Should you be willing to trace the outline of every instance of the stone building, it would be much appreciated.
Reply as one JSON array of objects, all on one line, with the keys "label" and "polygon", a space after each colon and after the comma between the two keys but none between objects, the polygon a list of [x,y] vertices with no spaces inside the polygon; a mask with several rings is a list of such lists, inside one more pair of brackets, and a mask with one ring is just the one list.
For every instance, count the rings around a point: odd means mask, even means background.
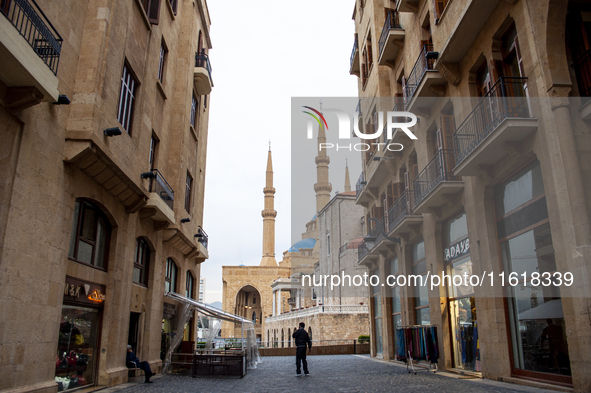
[{"label": "stone building", "polygon": [[[0,165],[3,175],[0,186],[0,391],[57,392],[55,377],[78,376],[81,385],[113,386],[127,381],[126,346],[130,344],[140,359],[148,361],[157,373],[161,368],[161,353],[167,350],[171,329],[175,328],[178,305],[164,296],[169,290],[195,299],[197,295],[201,264],[208,258],[206,233],[202,228],[208,125],[208,99],[213,85],[207,52],[212,47],[209,32],[210,21],[206,1],[147,0],[137,1],[42,1],[15,0],[1,2],[0,33]],[[191,322],[186,325],[183,341],[193,341],[198,326]]]},{"label": "stone building", "polygon": [[[331,278],[324,282],[322,278],[334,275],[341,277],[363,276],[367,271],[366,267],[357,263],[358,246],[362,240],[363,226],[363,208],[355,204],[356,191],[350,191],[347,167],[345,181],[345,192],[338,193],[318,212],[319,238],[319,259],[314,266],[314,271],[310,279],[298,275],[289,280],[278,280],[271,285],[274,291],[290,291],[290,308],[266,318],[266,328],[272,341],[278,341],[277,347],[286,347],[293,346],[291,335],[300,322],[304,322],[309,333],[317,345],[328,344],[320,341],[327,340],[357,339],[361,335],[369,334],[368,299],[366,286],[344,285],[331,286]],[[303,306],[300,299],[312,290],[312,305]]]},{"label": "stone building", "polygon": [[[399,326],[434,324],[438,329],[439,369],[479,374],[486,378],[552,387],[569,386],[578,392],[591,391],[588,352],[591,337],[589,273],[591,260],[590,183],[591,134],[589,130],[591,62],[589,42],[591,9],[589,1],[561,0],[397,0],[356,0],[353,16],[356,30],[350,72],[358,77],[362,129],[368,134],[378,130],[379,111],[409,111],[419,116],[414,130],[417,140],[394,134],[393,141],[405,147],[398,152],[373,148],[363,154],[363,173],[357,184],[357,203],[365,208],[367,237],[359,247],[359,261],[384,282],[388,275],[420,275],[448,273],[492,274],[495,284],[482,287],[467,285],[369,287],[372,356],[396,359],[395,329]],[[573,275],[574,285],[535,286],[531,280],[532,274]],[[512,273],[520,278],[512,283],[506,279]],[[380,232],[400,243],[388,241]],[[383,143],[393,142],[383,135]],[[504,273],[506,286],[500,282]]]}]

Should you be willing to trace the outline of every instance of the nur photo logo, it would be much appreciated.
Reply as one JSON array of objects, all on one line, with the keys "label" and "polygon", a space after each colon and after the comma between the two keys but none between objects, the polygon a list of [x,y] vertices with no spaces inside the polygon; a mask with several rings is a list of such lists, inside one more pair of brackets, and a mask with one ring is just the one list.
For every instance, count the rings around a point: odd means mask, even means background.
[{"label": "nur photo logo", "polygon": [[[354,135],[363,140],[368,140],[368,142],[343,144],[339,143],[335,144],[325,142],[319,143],[319,150],[337,149],[335,151],[344,150],[367,151],[371,149],[371,145],[374,145],[377,151],[385,150],[394,151],[402,151],[404,146],[400,143],[392,142],[393,138],[400,130],[412,140],[417,140],[416,135],[409,129],[417,124],[417,117],[413,113],[400,111],[377,112],[377,126],[374,133],[362,133],[359,129],[359,113],[354,111],[353,118],[353,126],[351,129],[351,116],[344,110],[332,108],[328,108],[322,109],[322,112],[309,106],[303,106],[306,110],[302,112],[310,116],[307,123],[307,139],[313,139],[314,119],[318,124],[320,129],[329,129],[324,113],[336,115],[338,122],[338,130],[339,140],[348,140]],[[380,138],[385,130],[386,134],[385,142],[379,142]],[[369,142],[375,140],[375,142]]]}]

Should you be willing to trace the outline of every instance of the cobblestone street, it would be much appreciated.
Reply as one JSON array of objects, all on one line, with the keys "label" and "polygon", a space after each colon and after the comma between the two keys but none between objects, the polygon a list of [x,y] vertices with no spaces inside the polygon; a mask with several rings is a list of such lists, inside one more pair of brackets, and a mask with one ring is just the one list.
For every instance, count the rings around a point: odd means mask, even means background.
[{"label": "cobblestone street", "polygon": [[153,378],[154,384],[132,383],[101,391],[105,393],[116,391],[120,393],[167,392],[173,393],[192,392],[279,392],[302,391],[351,392],[467,392],[473,393],[486,392],[508,393],[513,392],[543,392],[544,390],[512,384],[480,379],[459,379],[457,374],[444,374],[420,371],[416,375],[408,374],[404,366],[371,359],[367,356],[346,355],[308,356],[311,377],[295,377],[295,357],[265,357],[256,370],[249,370],[247,375],[241,379],[234,377],[201,377],[194,379],[187,376],[162,376]]}]

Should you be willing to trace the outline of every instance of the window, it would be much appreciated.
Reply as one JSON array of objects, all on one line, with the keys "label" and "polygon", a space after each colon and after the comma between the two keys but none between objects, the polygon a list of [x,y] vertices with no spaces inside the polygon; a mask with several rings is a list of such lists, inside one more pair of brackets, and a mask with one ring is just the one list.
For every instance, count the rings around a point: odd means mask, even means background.
[{"label": "window", "polygon": [[194,129],[197,129],[198,112],[199,104],[199,100],[195,94],[193,92],[192,99],[190,121],[190,125],[192,125]]},{"label": "window", "polygon": [[178,4],[178,0],[169,0],[170,2],[171,7],[173,11],[174,15],[177,15]]},{"label": "window", "polygon": [[434,1],[435,5],[435,19],[438,20],[441,16],[447,5],[451,0],[436,0]]},{"label": "window", "polygon": [[121,81],[121,86],[118,113],[117,117],[119,122],[127,132],[127,133],[131,135],[133,107],[137,82],[130,70],[127,64],[124,64],[123,73]]},{"label": "window", "polygon": [[371,36],[371,32],[369,32],[366,40],[366,44],[362,54],[362,64],[361,75],[362,87],[365,88],[373,62],[373,56]]},{"label": "window", "polygon": [[146,241],[142,238],[138,238],[136,241],[136,248],[134,261],[133,278],[133,282],[136,283],[147,286],[148,272],[150,257],[150,249]]},{"label": "window", "polygon": [[158,148],[159,141],[155,135],[153,134],[151,138],[150,146],[149,159],[150,169],[152,170],[156,168],[156,163]]},{"label": "window", "polygon": [[104,269],[106,268],[107,256],[111,230],[111,225],[98,207],[89,201],[80,199],[76,200],[72,224],[69,254],[69,258],[75,261]]},{"label": "window", "polygon": [[412,253],[413,262],[412,271],[412,275],[423,275],[416,282],[414,289],[415,324],[420,325],[426,325],[430,324],[428,288],[426,285],[421,285],[426,279],[426,275],[427,271],[425,253],[424,240],[422,240],[413,246]]},{"label": "window", "polygon": [[164,41],[162,39],[159,57],[159,59],[158,80],[162,83],[163,83],[164,71],[168,50]]},{"label": "window", "polygon": [[191,206],[191,202],[192,186],[193,180],[188,171],[187,174],[186,178],[185,199],[185,208],[187,212],[190,212]]},{"label": "window", "polygon": [[[503,261],[510,325],[513,362],[513,367],[534,377],[558,379],[571,374],[567,339],[560,288],[554,279],[550,285],[535,285],[531,280],[536,274],[542,281],[544,276],[552,276],[557,270],[554,248],[540,166],[537,161],[495,189],[495,198],[497,222],[497,232]],[[507,285],[509,274],[517,275],[518,281],[517,285]],[[545,350],[546,357],[539,357],[539,350]]]},{"label": "window", "polygon": [[178,269],[174,261],[169,257],[166,262],[165,288],[165,292],[177,292],[176,284],[177,278]]},{"label": "window", "polygon": [[187,271],[186,280],[186,290],[185,295],[187,298],[194,299],[194,279],[192,273],[189,271]]},{"label": "window", "polygon": [[159,20],[160,2],[160,0],[142,0],[142,5],[150,23],[153,24],[158,24]]},{"label": "window", "polygon": [[331,253],[331,241],[330,243],[331,237],[329,233],[327,236],[327,255],[330,255]]}]

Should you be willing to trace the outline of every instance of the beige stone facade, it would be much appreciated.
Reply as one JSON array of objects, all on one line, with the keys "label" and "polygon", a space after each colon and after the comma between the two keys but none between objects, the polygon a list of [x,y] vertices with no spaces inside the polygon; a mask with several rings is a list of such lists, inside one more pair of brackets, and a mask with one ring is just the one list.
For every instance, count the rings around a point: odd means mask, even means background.
[{"label": "beige stone facade", "polygon": [[[361,244],[360,262],[384,282],[388,275],[437,274],[463,268],[475,274],[522,273],[521,261],[528,260],[531,271],[573,273],[575,285],[551,293],[520,283],[513,290],[496,281],[493,288],[462,288],[442,285],[423,290],[408,286],[367,290],[371,299],[372,356],[396,359],[395,326],[432,324],[438,328],[441,369],[481,372],[485,378],[519,381],[525,378],[571,387],[578,392],[591,391],[586,352],[591,335],[588,319],[591,235],[589,165],[591,147],[588,107],[589,86],[589,43],[582,38],[591,11],[586,1],[499,1],[357,0],[354,13],[356,41],[351,60],[351,73],[358,76],[363,129],[373,133],[372,111],[407,110],[420,118],[413,130],[418,140],[401,137],[393,141],[405,145],[401,152],[371,150],[363,155],[363,174],[357,184],[357,203],[365,208],[368,232],[381,225],[389,236],[399,238],[400,244],[384,241]],[[477,325],[479,350],[464,360],[459,333],[472,335]],[[515,197],[517,188],[525,193],[522,199]],[[552,340],[553,350],[543,346]],[[493,106],[502,97],[501,106]]]},{"label": "beige stone facade", "polygon": [[[2,56],[10,61],[0,66],[0,168],[4,174],[0,186],[0,391],[56,392],[58,388],[54,376],[84,375],[88,385],[111,386],[127,382],[126,347],[130,343],[141,360],[147,360],[157,373],[161,368],[163,318],[168,329],[173,328],[181,307],[164,297],[165,289],[197,298],[201,263],[208,258],[206,233],[202,228],[208,125],[208,102],[212,84],[206,53],[211,47],[209,32],[210,21],[206,1],[54,1],[38,2],[56,32],[30,43],[20,36],[7,13],[0,16],[0,27],[11,34],[0,33]],[[87,357],[87,362],[59,363],[68,349]],[[183,341],[193,341],[198,327],[190,323]]]}]

